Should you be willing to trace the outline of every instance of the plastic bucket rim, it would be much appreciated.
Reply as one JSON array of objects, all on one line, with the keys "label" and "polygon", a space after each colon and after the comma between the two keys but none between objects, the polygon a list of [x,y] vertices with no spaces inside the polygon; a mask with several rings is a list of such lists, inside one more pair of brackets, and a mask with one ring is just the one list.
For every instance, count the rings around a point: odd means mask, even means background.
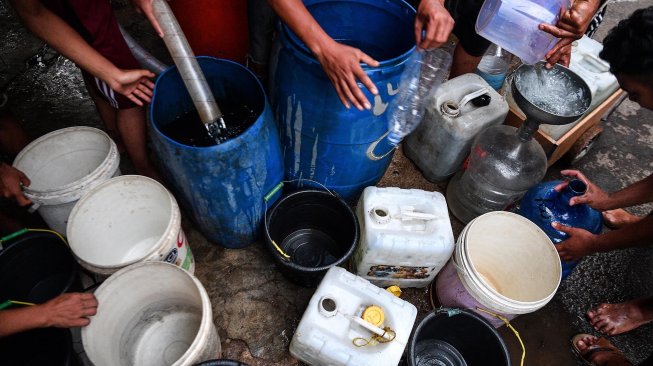
[{"label": "plastic bucket rim", "polygon": [[[194,275],[183,269],[173,264],[160,261],[143,261],[122,268],[113,274],[102,283],[94,292],[99,301],[103,291],[108,291],[107,288],[111,289],[113,285],[120,288],[119,284],[113,284],[116,282],[122,280],[122,276],[126,273],[133,271],[138,271],[141,267],[148,266],[162,266],[168,270],[177,271],[177,273],[181,273],[190,278],[195,285],[195,289],[199,293],[202,306],[202,315],[199,328],[195,337],[187,350],[175,363],[176,366],[180,362],[188,361],[191,351],[195,352],[198,348],[202,348],[203,344],[198,339],[202,334],[202,330],[210,329],[213,324],[213,317],[210,297],[201,283]],[[88,345],[89,343],[88,328],[84,327],[81,330],[81,339],[84,350],[89,349]]]},{"label": "plastic bucket rim", "polygon": [[[169,137],[159,129],[158,124],[154,122],[152,117],[157,94],[153,93],[149,108],[150,116],[149,120],[152,128],[163,138],[170,142],[173,146],[180,147],[187,149],[198,150],[202,150],[219,148],[222,150],[230,150],[241,145],[237,143],[244,135],[249,133],[254,127],[258,125],[263,115],[266,111],[266,106],[268,102],[264,89],[259,79],[246,67],[234,61],[210,56],[194,56],[199,60],[209,60],[220,63],[231,64],[244,71],[255,80],[263,99],[263,107],[261,111],[257,116],[256,120],[246,129],[236,136],[224,142],[209,146],[203,146],[199,147],[186,145],[179,142]],[[154,90],[156,90],[161,80],[167,75],[178,68],[173,64],[161,73],[156,80]]]},{"label": "plastic bucket rim", "polygon": [[[276,261],[286,267],[299,271],[309,273],[316,273],[328,270],[332,267],[338,266],[348,260],[355,250],[360,240],[360,230],[357,218],[350,206],[340,197],[329,192],[317,189],[304,189],[295,191],[281,197],[266,212],[264,224],[265,240],[266,245],[273,254]],[[353,243],[343,256],[332,263],[328,265],[317,267],[307,267],[299,265],[291,261],[285,260],[272,244],[272,240],[269,229],[272,213],[286,200],[300,194],[317,194],[336,199],[337,203],[345,208],[349,216],[353,219],[354,225],[354,234]]]},{"label": "plastic bucket rim", "polygon": [[[292,44],[293,48],[297,50],[303,60],[308,63],[319,64],[319,61],[314,57],[310,51],[294,32],[283,22],[281,23],[279,35],[288,41],[288,44]],[[364,63],[359,63],[363,70],[367,72],[377,72],[384,68],[401,65],[406,62],[412,53],[416,49],[416,45],[414,45],[403,53],[387,60],[379,60],[379,66],[375,67],[370,66]],[[402,4],[414,14],[412,15],[416,15],[416,11],[410,4],[403,0],[385,0],[389,2],[394,2],[401,5]],[[311,3],[315,4],[327,2],[332,2],[336,3],[341,1],[335,0],[316,0]],[[376,5],[376,2],[372,1],[359,1],[354,2],[367,3],[372,5]],[[308,8],[311,4],[305,6]]]},{"label": "plastic bucket rim", "polygon": [[[148,261],[148,258],[158,251],[175,234],[173,229],[178,226],[181,231],[181,216],[179,207],[173,195],[159,182],[149,177],[138,175],[122,175],[122,176],[111,178],[95,186],[84,195],[75,205],[70,213],[66,232],[71,250],[74,256],[83,267],[94,272],[98,270],[114,272],[125,267],[127,267],[139,262]],[[70,225],[74,218],[86,203],[88,201],[94,198],[94,194],[106,188],[106,186],[115,184],[125,180],[141,180],[158,188],[162,188],[168,195],[169,201],[171,205],[170,210],[170,216],[164,234],[152,246],[150,250],[139,258],[113,265],[106,265],[98,264],[80,257],[73,248],[73,236],[70,231],[73,225]]]},{"label": "plastic bucket rim", "polygon": [[[117,170],[119,163],[113,164],[115,158],[120,159],[115,142],[103,131],[94,127],[84,126],[73,126],[56,130],[46,134],[34,140],[21,150],[14,160],[12,166],[19,169],[16,162],[19,162],[35,148],[53,137],[61,135],[70,132],[89,132],[98,134],[107,139],[109,147],[107,155],[99,165],[92,172],[77,180],[57,188],[40,190],[36,190],[28,187],[24,187],[24,191],[25,195],[32,199],[39,200],[53,199],[51,196],[63,196],[77,193],[78,189],[74,187],[93,180],[102,175],[104,168],[113,166],[117,167],[113,171]],[[82,193],[77,194],[81,197]]]},{"label": "plastic bucket rim", "polygon": [[[456,270],[462,282],[468,286],[482,291],[489,299],[516,311],[524,311],[533,307],[537,307],[534,311],[545,305],[552,299],[560,285],[560,276],[554,290],[548,295],[540,300],[532,301],[522,301],[506,297],[487,284],[483,279],[478,276],[478,272],[469,258],[466,243],[466,235],[473,223],[480,217],[491,214],[509,214],[510,216],[525,220],[529,223],[531,222],[519,215],[504,211],[493,211],[482,215],[468,223],[464,231],[465,235],[459,236],[459,242],[456,243],[456,248],[454,252],[454,258],[456,261]],[[536,228],[540,231],[541,236],[547,239],[551,244],[553,250],[555,250],[554,245],[545,233],[538,227],[531,223]],[[560,274],[562,272],[562,268],[558,260],[558,268]]]},{"label": "plastic bucket rim", "polygon": [[503,356],[507,362],[507,365],[511,365],[510,355],[505,342],[496,329],[489,321],[479,314],[470,309],[445,307],[441,307],[432,310],[424,317],[414,329],[409,339],[408,349],[407,352],[409,365],[415,366],[413,360],[415,357],[414,350],[419,334],[431,319],[440,316],[445,315],[452,316],[448,314],[452,311],[456,312],[455,316],[463,314],[472,318],[478,321],[489,331],[495,336],[501,346]]}]

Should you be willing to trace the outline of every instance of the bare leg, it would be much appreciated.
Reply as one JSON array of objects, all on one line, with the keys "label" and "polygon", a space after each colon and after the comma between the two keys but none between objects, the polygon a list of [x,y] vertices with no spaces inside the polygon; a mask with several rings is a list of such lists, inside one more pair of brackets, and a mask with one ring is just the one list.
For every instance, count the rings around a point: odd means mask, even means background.
[{"label": "bare leg", "polygon": [[582,358],[594,365],[599,366],[632,366],[632,363],[628,361],[620,351],[605,338],[599,338],[586,334],[575,336],[572,342],[574,342],[573,347],[575,348]]},{"label": "bare leg", "polygon": [[601,304],[587,313],[590,322],[596,330],[607,335],[615,335],[627,332],[649,322],[653,321],[653,297],[637,299],[622,303],[612,304]]},{"label": "bare leg", "polygon": [[124,143],[128,154],[138,174],[144,175],[162,181],[159,173],[150,160],[148,154],[146,142],[147,131],[145,121],[145,110],[141,107],[126,109],[118,109],[116,113],[116,122],[117,128]]},{"label": "bare leg", "polygon": [[616,209],[602,212],[605,225],[610,228],[614,229],[618,229],[623,227],[640,221],[642,217],[632,214],[628,212],[623,209]]},{"label": "bare leg", "polygon": [[459,42],[456,46],[453,57],[452,65],[449,77],[449,79],[468,73],[473,73],[481,60],[482,56],[473,56],[467,53],[460,44]]}]

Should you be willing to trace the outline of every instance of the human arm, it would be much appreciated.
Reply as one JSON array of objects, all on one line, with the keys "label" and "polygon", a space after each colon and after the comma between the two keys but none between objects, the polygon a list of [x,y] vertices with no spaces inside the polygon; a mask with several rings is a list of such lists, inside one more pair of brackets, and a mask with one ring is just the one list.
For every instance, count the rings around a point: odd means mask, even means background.
[{"label": "human arm", "polygon": [[556,245],[560,258],[566,261],[575,260],[592,253],[607,252],[614,250],[650,245],[653,238],[653,216],[648,216],[637,222],[626,226],[620,229],[597,235],[582,229],[574,228],[557,223],[553,223],[554,228],[569,235],[568,239]]},{"label": "human arm", "polygon": [[51,327],[67,328],[84,326],[88,325],[90,321],[88,317],[96,314],[97,307],[98,303],[94,295],[89,293],[68,293],[59,296],[45,303],[37,305],[0,311],[0,337],[6,336],[31,329]]},{"label": "human arm", "polygon": [[363,62],[373,67],[379,66],[378,62],[360,50],[337,42],[326,33],[308,11],[301,0],[268,0],[268,2],[278,15],[306,45],[315,56],[319,62],[332,83],[341,102],[349,109],[350,103],[360,110],[364,109],[371,109],[371,104],[357,84],[357,79],[374,95],[378,94],[377,88],[359,64]]},{"label": "human arm", "polygon": [[[422,0],[418,7],[414,25],[415,38],[417,46],[422,49],[436,48],[446,42],[454,26],[454,21],[444,5],[444,0]],[[424,30],[424,37],[421,36]]]},{"label": "human arm", "polygon": [[[587,204],[591,207],[601,211],[619,208],[623,208],[645,203],[653,202],[653,174],[639,181],[613,193],[607,193],[595,185],[590,181],[580,172],[576,170],[562,170],[561,174],[579,179],[585,183],[588,188],[584,195],[573,197],[570,201],[570,205],[581,204]],[[565,187],[568,183],[565,182],[555,187],[558,192]]]},{"label": "human arm", "polygon": [[5,163],[0,162],[0,192],[4,198],[8,198],[15,199],[20,206],[26,206],[32,203],[22,192],[21,185],[25,186],[29,186],[31,182],[27,176],[21,171]]},{"label": "human arm", "polygon": [[154,0],[131,0],[132,4],[138,13],[142,14],[148,19],[152,26],[159,36],[163,39],[164,33],[154,14],[154,12],[152,4]]},{"label": "human arm", "polygon": [[571,51],[571,43],[575,40],[579,39],[583,36],[600,5],[600,0],[575,0],[569,9],[561,9],[561,13],[557,24],[554,26],[544,23],[539,25],[539,29],[551,34],[560,39],[556,44],[545,56],[547,68],[551,68],[555,63],[560,63],[565,66],[569,66]]},{"label": "human arm", "polygon": [[150,102],[154,84],[147,78],[153,78],[154,74],[146,70],[123,70],[118,68],[94,49],[72,28],[64,21],[48,9],[38,0],[10,0],[13,6],[28,29],[63,55],[73,61],[83,69],[106,82],[111,89],[124,95],[138,105],[143,106],[143,101]]}]

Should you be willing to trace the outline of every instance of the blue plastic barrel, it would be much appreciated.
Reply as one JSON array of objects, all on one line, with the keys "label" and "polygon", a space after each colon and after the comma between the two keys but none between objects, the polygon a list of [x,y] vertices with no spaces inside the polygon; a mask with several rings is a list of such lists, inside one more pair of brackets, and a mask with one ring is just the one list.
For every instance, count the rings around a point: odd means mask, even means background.
[{"label": "blue plastic barrel", "polygon": [[[584,229],[594,234],[601,234],[603,221],[601,213],[585,204],[569,205],[570,199],[575,196],[580,196],[586,192],[587,186],[582,180],[574,179],[569,182],[568,186],[558,193],[554,188],[563,181],[558,180],[542,183],[530,189],[524,196],[520,204],[519,214],[529,219],[544,231],[555,245],[569,238],[566,233],[556,230],[550,225],[554,222],[558,222],[564,225]],[[578,261],[568,262],[562,261],[562,276],[563,280],[570,274]]]},{"label": "blue plastic barrel", "polygon": [[[216,99],[244,103],[258,114],[256,120],[241,134],[221,144],[205,147],[195,147],[182,144],[166,136],[161,129],[181,115],[195,108],[175,66],[160,75],[156,83],[150,109],[151,115],[153,148],[162,164],[163,173],[175,190],[182,203],[208,240],[228,248],[241,248],[256,240],[262,231],[261,225],[265,210],[264,196],[281,182],[283,174],[283,164],[277,129],[262,87],[257,78],[243,66],[234,62],[208,57],[197,57],[198,62]],[[280,194],[275,194],[268,204],[277,199]]]},{"label": "blue plastic barrel", "polygon": [[308,49],[286,25],[281,25],[280,34],[271,59],[271,102],[280,131],[285,164],[285,176],[286,180],[307,179],[316,181],[335,191],[348,201],[355,201],[365,187],[377,184],[391,161],[394,150],[387,143],[387,107],[398,91],[399,79],[405,63],[415,45],[413,30],[415,10],[403,0],[307,0],[303,3],[323,29],[335,40],[358,48],[380,62],[379,68],[362,67],[380,92],[376,98],[363,87],[364,93],[373,105],[372,111],[359,111],[355,108],[346,109],[338,98],[334,88],[318,62]]}]

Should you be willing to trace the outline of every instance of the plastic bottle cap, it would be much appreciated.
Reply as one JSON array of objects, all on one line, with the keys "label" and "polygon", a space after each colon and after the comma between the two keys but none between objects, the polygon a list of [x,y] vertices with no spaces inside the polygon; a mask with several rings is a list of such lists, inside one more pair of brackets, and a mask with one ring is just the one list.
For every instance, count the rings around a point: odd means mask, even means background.
[{"label": "plastic bottle cap", "polygon": [[363,313],[362,318],[366,321],[378,327],[382,325],[384,321],[384,313],[383,309],[375,305],[371,305],[366,308]]},{"label": "plastic bottle cap", "polygon": [[394,296],[399,297],[401,296],[402,292],[399,286],[393,285],[389,287],[386,290],[394,295]]}]

